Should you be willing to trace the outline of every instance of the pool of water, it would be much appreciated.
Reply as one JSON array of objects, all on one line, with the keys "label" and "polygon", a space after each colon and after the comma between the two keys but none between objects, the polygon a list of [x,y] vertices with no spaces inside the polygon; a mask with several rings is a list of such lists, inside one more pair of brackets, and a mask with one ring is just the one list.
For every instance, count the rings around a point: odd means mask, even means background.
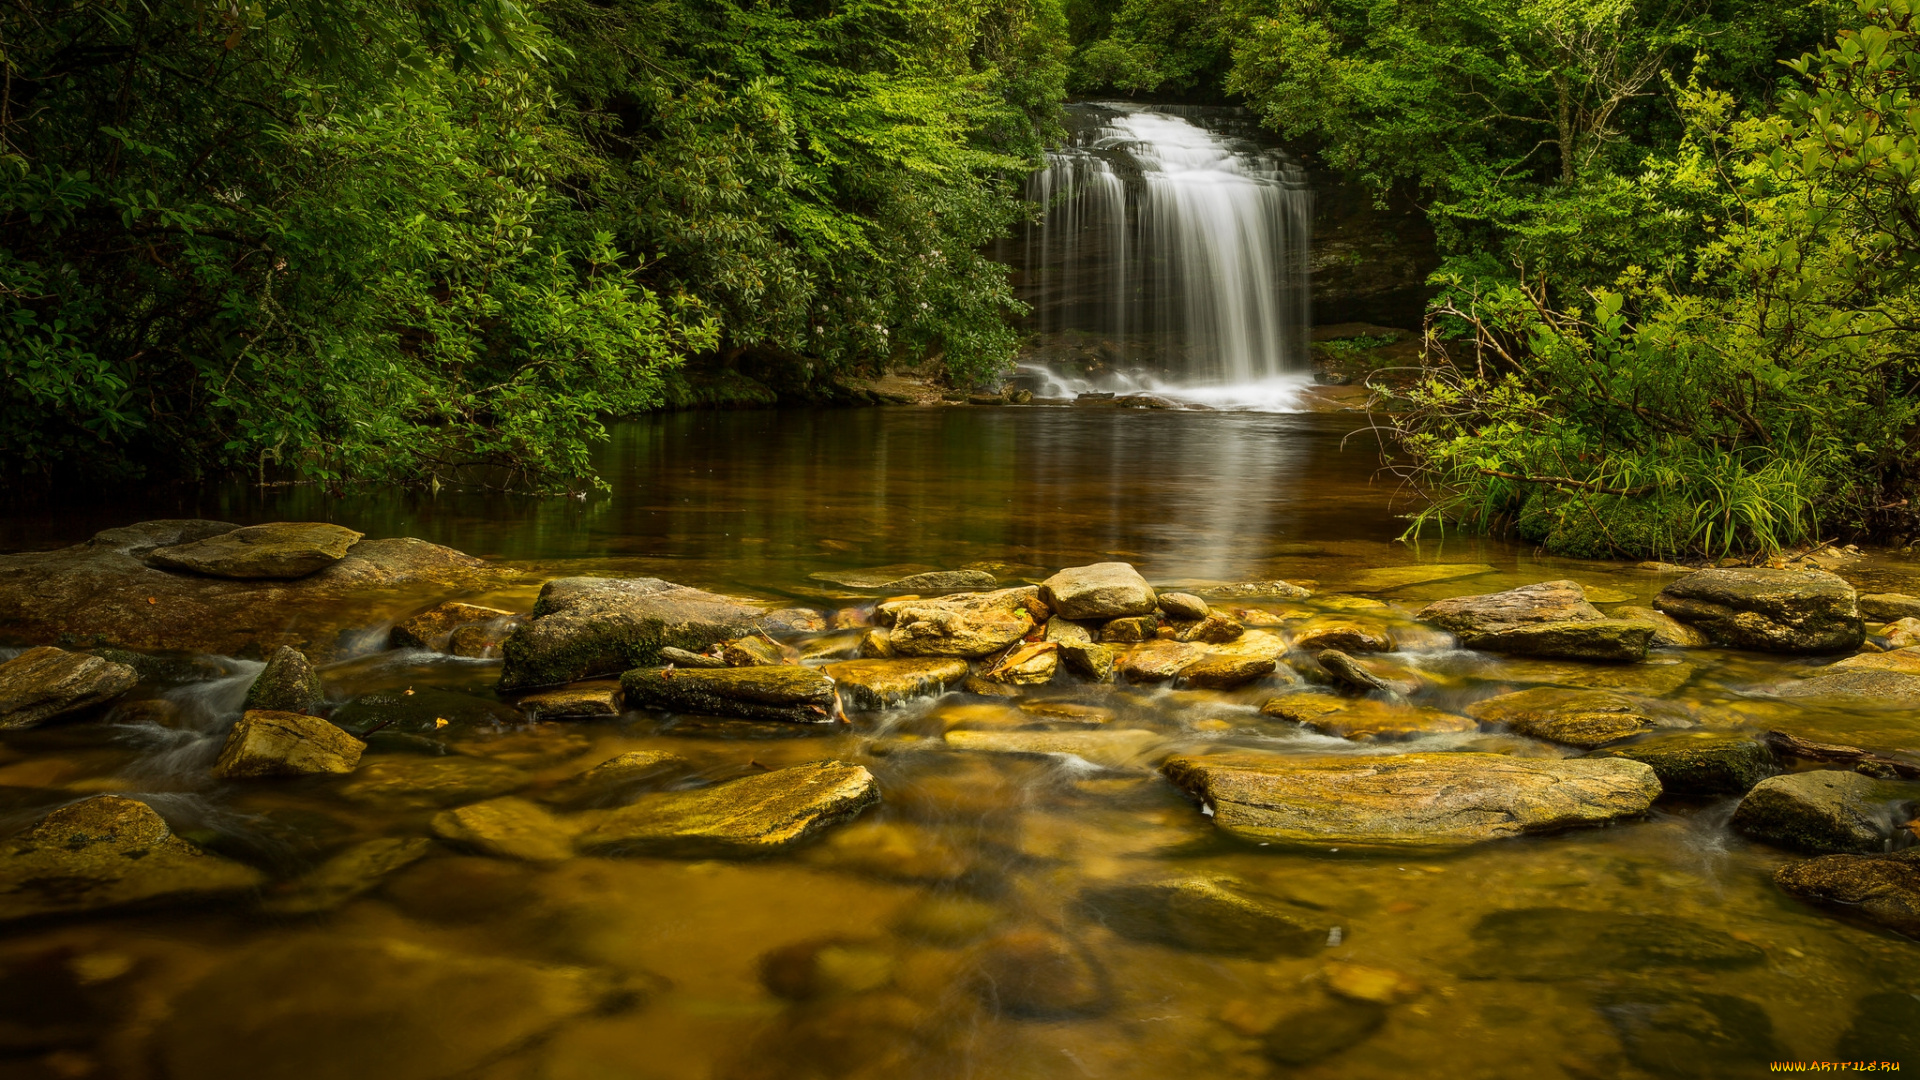
[{"label": "pool of water", "polygon": [[[1259,714],[1283,679],[1223,692],[1088,683],[1066,674],[1013,700],[958,693],[807,730],[635,712],[604,722],[454,730],[434,757],[375,748],[362,763],[430,764],[460,782],[433,789],[332,778],[221,785],[205,773],[259,665],[220,657],[134,693],[159,705],[0,737],[0,828],[10,833],[73,798],[108,791],[147,799],[181,834],[286,881],[361,841],[425,836],[442,807],[514,790],[537,799],[590,765],[630,750],[667,750],[689,761],[683,786],[829,757],[863,764],[877,777],[883,801],[856,821],[790,853],[758,860],[575,857],[542,863],[486,858],[442,845],[332,910],[297,915],[256,900],[11,926],[0,941],[0,1077],[482,1077],[495,1080],[967,1077],[1757,1076],[1770,1060],[1823,1060],[1870,1043],[1895,1059],[1915,1036],[1885,1027],[1920,1002],[1920,944],[1811,911],[1777,892],[1770,874],[1796,857],[1731,833],[1732,798],[1661,803],[1642,820],[1443,853],[1263,848],[1230,840],[1152,768],[1167,753],[1225,742],[1301,754],[1476,749],[1548,757],[1572,752],[1505,733],[1472,731],[1390,742],[1347,742]],[[1381,662],[1420,686],[1413,704],[1449,711],[1512,688],[1594,682],[1660,700],[1714,727],[1768,729],[1898,751],[1920,746],[1912,713],[1792,703],[1762,691],[1824,663],[1709,650],[1670,651],[1630,670],[1508,661],[1455,649],[1409,617],[1426,600],[1571,576],[1606,604],[1646,604],[1667,579],[1623,565],[1569,562],[1480,538],[1398,543],[1411,498],[1381,466],[1378,444],[1355,415],[958,408],[678,414],[620,426],[603,460],[611,490],[574,501],[458,493],[323,495],[236,487],[19,514],[0,524],[0,547],[52,547],[143,517],[336,521],[375,536],[416,536],[548,574],[645,574],[859,620],[877,598],[815,576],[893,565],[986,569],[1010,585],[1089,561],[1128,560],[1155,582],[1310,581],[1313,598],[1221,603],[1280,632],[1332,613],[1373,622],[1400,642]],[[1254,957],[1195,952],[1116,933],[1079,901],[1099,886],[1220,875],[1312,915],[1314,947]],[[322,670],[334,698],[428,687],[490,700],[499,661],[373,651]],[[1111,758],[1025,757],[940,749],[946,730],[1147,730],[1153,741]],[[1024,957],[1040,956],[1018,1008],[1003,990]],[[1862,567],[1877,589],[1910,583],[1905,567]],[[1348,1031],[1317,1058],[1274,1054]],[[524,611],[531,587],[476,598]],[[1456,571],[1380,574],[1438,563]],[[1357,983],[1385,1004],[1356,1005]]]}]

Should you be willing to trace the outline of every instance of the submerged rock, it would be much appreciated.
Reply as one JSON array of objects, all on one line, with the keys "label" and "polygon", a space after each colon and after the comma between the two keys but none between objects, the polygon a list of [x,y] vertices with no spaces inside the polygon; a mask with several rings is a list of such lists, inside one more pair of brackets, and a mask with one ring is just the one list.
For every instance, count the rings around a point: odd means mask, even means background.
[{"label": "submerged rock", "polygon": [[1883,850],[1893,835],[1892,801],[1883,794],[1880,782],[1854,772],[1823,770],[1771,777],[1755,785],[1742,800],[1731,821],[1731,827],[1745,835],[1791,849],[1816,853],[1875,852]]},{"label": "submerged rock", "polygon": [[1533,907],[1490,912],[1480,918],[1469,935],[1477,945],[1460,970],[1466,978],[1565,981],[1596,976],[1675,969],[1722,970],[1758,966],[1766,961],[1764,949],[1723,932],[1685,918],[1554,907]]},{"label": "submerged rock", "polygon": [[1906,617],[1882,626],[1879,635],[1891,650],[1910,649],[1920,645],[1920,618]]},{"label": "submerged rock", "polygon": [[1194,591],[1214,599],[1234,599],[1249,600],[1272,599],[1304,599],[1313,595],[1310,589],[1279,580],[1227,583],[1211,583],[1193,586]]},{"label": "submerged rock", "polygon": [[1059,934],[1035,928],[1007,932],[983,944],[975,955],[974,975],[979,992],[992,1005],[1015,1016],[1064,1017],[1096,1015],[1110,1007],[1113,994],[1110,978],[1103,967],[1085,949]]},{"label": "submerged rock", "polygon": [[1913,993],[1881,992],[1866,995],[1857,1003],[1855,1016],[1847,1031],[1841,1035],[1831,1055],[1834,1060],[1853,1061],[1905,1061],[1920,1060],[1920,996]]},{"label": "submerged rock", "polygon": [[792,943],[763,953],[757,963],[762,984],[774,995],[791,1001],[810,1001],[871,991],[887,985],[894,979],[898,959],[881,941],[828,938]]},{"label": "submerged rock", "polygon": [[382,691],[360,695],[336,709],[330,718],[334,724],[361,739],[407,735],[429,735],[520,726],[524,719],[519,710],[498,701],[433,687],[421,687],[402,691]]},{"label": "submerged rock", "polygon": [[443,811],[433,817],[429,825],[437,837],[483,854],[532,862],[559,862],[571,856],[574,827],[532,802],[521,798],[508,796]]},{"label": "submerged rock", "polygon": [[0,855],[0,922],[42,915],[77,913],[171,901],[198,900],[242,892],[260,886],[265,876],[253,868],[215,856],[174,836],[163,818],[143,802],[105,794],[59,808],[21,834],[9,839]]},{"label": "submerged rock", "polygon": [[1412,684],[1386,678],[1376,673],[1354,657],[1335,649],[1324,649],[1313,655],[1314,659],[1334,681],[1351,689],[1363,692],[1376,691],[1393,698],[1402,697],[1416,689]]},{"label": "submerged rock", "polygon": [[1766,690],[1776,696],[1791,699],[1814,699],[1840,701],[1855,701],[1869,705],[1896,706],[1920,706],[1920,673],[1857,668],[1836,670],[1829,668],[1825,674],[1773,685]]},{"label": "submerged rock", "polygon": [[1130,564],[1122,562],[1106,562],[1064,569],[1042,582],[1042,596],[1055,613],[1068,619],[1091,620],[1151,615],[1155,609],[1157,601],[1156,592]]},{"label": "submerged rock", "polygon": [[1764,742],[1743,735],[1714,732],[1697,732],[1657,736],[1628,746],[1602,751],[1599,756],[1616,756],[1644,762],[1654,769],[1667,795],[1715,795],[1744,793],[1761,781],[1781,771],[1773,752]]},{"label": "submerged rock", "polygon": [[1829,671],[1858,670],[1876,670],[1920,674],[1920,647],[1907,647],[1879,653],[1868,653],[1852,656],[1830,665]]},{"label": "submerged rock", "polygon": [[1843,579],[1827,572],[1756,568],[1752,569],[1710,569],[1697,571],[1668,585],[1654,600],[1654,607],[1701,630],[1719,644],[1760,651],[1794,653],[1844,652],[1859,647],[1865,636],[1855,590]]},{"label": "submerged rock", "polygon": [[1488,564],[1423,564],[1364,570],[1343,581],[1346,591],[1357,593],[1377,593],[1388,592],[1412,585],[1433,583],[1492,573],[1496,569]]},{"label": "submerged rock", "polygon": [[1775,882],[1784,892],[1801,900],[1835,909],[1839,913],[1913,937],[1920,937],[1920,849],[1909,849],[1898,853],[1866,855],[1838,854],[1792,863],[1775,872]]},{"label": "submerged rock", "polygon": [[901,656],[984,656],[1002,649],[1027,636],[1037,625],[1039,590],[1031,586],[984,593],[962,594],[941,598],[909,601],[892,608],[889,644]]},{"label": "submerged rock", "polygon": [[835,701],[833,682],[817,670],[791,665],[682,670],[635,669],[622,676],[621,685],[628,703],[636,707],[802,723],[823,723],[832,721]]},{"label": "submerged rock", "polygon": [[518,959],[441,949],[401,939],[314,933],[268,941],[241,951],[187,990],[173,995],[171,1019],[155,1028],[154,1053],[166,1076],[214,1080],[344,1080],[361,1077],[389,1080],[434,1080],[467,1075],[547,1034],[568,1019],[604,1011],[621,1000],[625,988],[607,974],[579,968],[538,966]]},{"label": "submerged rock", "polygon": [[1216,655],[1206,656],[1182,669],[1178,674],[1182,684],[1191,687],[1210,689],[1232,689],[1258,680],[1274,673],[1278,663],[1273,657],[1253,655]]},{"label": "submerged rock", "polygon": [[339,562],[365,534],[339,526],[315,522],[283,522],[240,528],[215,536],[175,545],[154,548],[145,554],[147,564],[162,569],[233,579],[290,579],[306,577]]},{"label": "submerged rock", "polygon": [[557,689],[537,692],[517,698],[515,705],[530,721],[603,719],[620,715],[623,703],[622,691],[618,682],[609,679],[578,683]]},{"label": "submerged rock", "polygon": [[30,728],[54,718],[104,703],[132,689],[140,679],[134,668],[84,653],[71,653],[48,645],[31,649],[0,664],[0,730]]},{"label": "submerged rock", "polygon": [[505,610],[456,601],[449,601],[434,606],[396,624],[390,632],[390,645],[395,648],[426,649],[441,649],[450,644],[450,635],[460,627],[510,618],[513,614]]},{"label": "submerged rock", "polygon": [[352,845],[296,879],[276,885],[261,902],[261,910],[277,914],[311,914],[334,910],[377,887],[389,875],[419,860],[434,847],[433,841],[422,837],[383,837]]},{"label": "submerged rock", "polygon": [[842,703],[848,710],[876,710],[896,707],[916,698],[936,696],[967,677],[970,668],[964,659],[937,657],[932,658],[868,659],[846,661],[825,665],[822,669],[837,688]]},{"label": "submerged rock", "polygon": [[1489,698],[1467,706],[1467,714],[1483,722],[1504,725],[1521,734],[1584,749],[1593,749],[1662,728],[1681,726],[1628,697],[1603,691],[1542,687]]},{"label": "submerged rock", "polygon": [[755,630],[764,613],[758,605],[653,578],[619,579],[576,577],[550,580],[543,587],[528,621],[516,628],[501,646],[504,660],[500,683],[502,690],[556,685],[619,673],[658,662],[661,647],[672,646],[693,651]]},{"label": "submerged rock", "polygon": [[1495,839],[1597,824],[1645,813],[1661,790],[1651,767],[1623,759],[1524,759],[1486,753],[1432,753],[1361,757],[1236,753],[1174,757],[1162,769],[1170,779],[1212,809],[1215,826],[1241,839],[1285,844],[1399,847],[1454,847]]},{"label": "submerged rock", "polygon": [[784,768],[703,788],[643,795],[627,806],[602,813],[577,843],[579,850],[595,852],[653,852],[676,855],[746,855],[767,853],[791,847],[821,830],[852,819],[881,797],[873,776],[863,767],[830,760]]},{"label": "submerged rock", "polygon": [[662,751],[630,751],[608,759],[556,785],[541,796],[543,801],[565,807],[586,807],[607,805],[639,785],[689,770],[692,764],[680,755]]},{"label": "submerged rock", "polygon": [[471,802],[514,791],[529,782],[526,772],[506,763],[464,758],[445,758],[398,754],[383,756],[360,767],[340,791],[346,798],[393,806],[416,807],[445,806]]},{"label": "submerged rock", "polygon": [[313,713],[325,700],[324,686],[305,654],[289,646],[281,646],[272,655],[263,669],[248,689],[243,705],[244,709],[291,713]]},{"label": "submerged rock", "polygon": [[1283,1065],[1292,1066],[1308,1065],[1366,1041],[1384,1024],[1388,1010],[1376,1003],[1335,999],[1324,1004],[1296,1011],[1280,1019],[1261,1039],[1266,1057]]},{"label": "submerged rock", "polygon": [[1689,1080],[1733,1080],[1767,1072],[1769,1064],[1790,1057],[1775,1037],[1768,1012],[1761,1004],[1741,997],[1665,986],[1611,987],[1596,995],[1595,1006],[1613,1026],[1630,1062],[1656,1076]]},{"label": "submerged rock", "polygon": [[1125,937],[1199,952],[1263,959],[1284,955],[1304,956],[1324,946],[1327,930],[1320,920],[1277,899],[1261,897],[1233,879],[1196,877],[1138,884],[1096,886],[1082,891],[1077,902],[1082,914]]},{"label": "submerged rock", "polygon": [[210,772],[220,779],[235,779],[352,773],[367,745],[326,720],[297,713],[249,709],[235,724]]}]

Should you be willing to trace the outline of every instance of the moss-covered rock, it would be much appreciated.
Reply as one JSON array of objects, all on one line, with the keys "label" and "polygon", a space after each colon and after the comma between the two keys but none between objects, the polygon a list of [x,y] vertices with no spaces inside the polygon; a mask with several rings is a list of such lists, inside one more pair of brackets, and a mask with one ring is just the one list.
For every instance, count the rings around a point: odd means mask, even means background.
[{"label": "moss-covered rock", "polygon": [[273,654],[247,691],[243,707],[248,710],[262,710],[291,713],[313,713],[325,701],[325,690],[320,678],[305,654],[289,646],[280,646]]},{"label": "moss-covered rock", "polygon": [[557,720],[587,720],[611,718],[619,715],[623,706],[623,695],[617,680],[594,680],[555,689],[532,693],[516,699],[515,706],[531,721]]},{"label": "moss-covered rock", "polygon": [[833,682],[818,670],[792,665],[676,670],[638,668],[623,674],[620,685],[630,706],[668,711],[804,723],[825,723],[833,720],[835,703]]},{"label": "moss-covered rock", "polygon": [[627,806],[597,814],[577,841],[578,849],[591,852],[639,852],[689,856],[766,854],[788,848],[829,827],[850,820],[878,801],[881,794],[872,775],[863,767],[830,760],[789,767],[697,789],[644,794]]},{"label": "moss-covered rock", "polygon": [[1775,872],[1775,883],[1786,893],[1808,903],[1824,906],[1847,916],[1913,937],[1920,937],[1920,849],[1910,849],[1898,853],[1866,855],[1846,854],[1830,855],[1790,864]]},{"label": "moss-covered rock", "polygon": [[764,610],[752,603],[651,578],[620,579],[560,578],[545,584],[529,618],[502,643],[503,666],[500,685],[503,690],[558,685],[622,672],[657,662],[663,645],[699,652],[717,641],[731,639],[756,630]]},{"label": "moss-covered rock", "polygon": [[1826,653],[1851,651],[1864,641],[1864,629],[1855,591],[1843,578],[1821,571],[1758,568],[1702,569],[1671,583],[1656,597],[1653,607],[1707,633],[1717,643],[1756,651],[1795,653]]},{"label": "moss-covered rock", "polygon": [[1684,726],[1638,700],[1604,691],[1541,687],[1485,699],[1467,706],[1467,714],[1485,723],[1504,725],[1521,734],[1585,749],[1593,749],[1662,728]]},{"label": "moss-covered rock", "polygon": [[143,802],[105,794],[57,809],[22,834],[10,839],[0,857],[0,921],[208,898],[245,892],[263,883],[264,875],[250,867],[215,856],[173,835],[164,818]]},{"label": "moss-covered rock", "polygon": [[1598,756],[1618,756],[1640,761],[1653,768],[1668,795],[1708,795],[1743,794],[1761,781],[1780,772],[1780,767],[1770,747],[1758,740],[1744,735],[1715,732],[1691,732],[1655,736],[1627,746],[1601,751]]},{"label": "moss-covered rock", "polygon": [[822,669],[833,681],[843,705],[850,710],[875,710],[895,707],[917,698],[939,695],[968,676],[969,666],[965,660],[957,658],[929,657],[923,658],[873,659],[853,660],[825,665]]},{"label": "moss-covered rock", "polygon": [[210,772],[216,777],[228,780],[283,776],[343,774],[352,773],[367,745],[326,720],[295,713],[249,709],[235,724]]},{"label": "moss-covered rock", "polygon": [[0,664],[0,730],[30,728],[51,719],[110,701],[136,686],[140,678],[134,668],[89,654],[68,652],[48,645],[31,649]]},{"label": "moss-covered rock", "polygon": [[1730,824],[1744,835],[1789,849],[1817,853],[1874,852],[1883,850],[1894,833],[1894,800],[1881,782],[1851,771],[1823,770],[1772,777],[1755,785],[1742,800]]},{"label": "moss-covered rock", "polygon": [[161,569],[234,579],[291,579],[305,577],[327,568],[346,556],[349,549],[363,538],[363,534],[337,525],[315,522],[282,522],[240,528],[215,536],[175,545],[154,548],[144,556],[147,564]]}]

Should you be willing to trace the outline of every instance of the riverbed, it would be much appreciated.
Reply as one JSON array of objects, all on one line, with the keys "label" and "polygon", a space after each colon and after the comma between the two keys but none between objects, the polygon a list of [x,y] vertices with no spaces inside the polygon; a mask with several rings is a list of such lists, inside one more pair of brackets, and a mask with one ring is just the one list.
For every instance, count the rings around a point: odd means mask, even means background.
[{"label": "riverbed", "polygon": [[[1226,744],[1284,753],[1369,755],[1468,750],[1555,759],[1578,751],[1473,724],[1405,739],[1342,739],[1259,711],[1293,686],[1287,671],[1229,691],[1095,682],[1066,673],[1003,698],[958,690],[821,726],[729,721],[634,710],[597,722],[457,726],[432,755],[373,747],[364,762],[428,760],[457,780],[433,789],[344,778],[219,783],[207,772],[260,665],[258,657],[204,657],[143,682],[126,705],[0,741],[6,832],[79,797],[108,792],[147,800],[183,838],[287,883],[356,843],[431,836],[433,815],[464,800],[545,791],[621,752],[666,751],[687,763],[672,783],[692,786],[828,758],[862,765],[876,777],[881,801],[848,825],[770,858],[488,857],[443,841],[334,908],[296,914],[256,898],[16,925],[0,941],[11,1019],[0,1019],[6,1075],[62,1077],[482,1077],[497,1080],[915,1077],[1755,1076],[1770,1061],[1916,1053],[1920,943],[1803,905],[1779,892],[1771,874],[1804,855],[1745,839],[1727,827],[1738,796],[1662,799],[1648,814],[1601,827],[1434,851],[1258,846],[1225,835],[1154,767],[1169,755]],[[1399,541],[1416,500],[1387,469],[1363,415],[968,407],[672,414],[618,426],[602,460],[610,490],[574,500],[459,492],[348,494],[228,487],[15,514],[0,526],[0,550],[53,549],[135,520],[333,521],[374,537],[419,537],[525,572],[461,598],[521,613],[553,576],[648,576],[815,613],[842,628],[794,638],[796,651],[856,636],[882,594],[824,580],[874,568],[981,571],[1008,587],[1091,562],[1129,562],[1163,592],[1285,580],[1312,595],[1216,600],[1242,624],[1285,632],[1318,618],[1360,618],[1394,638],[1382,661],[1415,684],[1414,705],[1455,716],[1486,697],[1535,686],[1599,687],[1661,702],[1715,730],[1785,733],[1894,753],[1920,748],[1912,710],[1780,698],[1767,690],[1833,661],[1707,648],[1663,649],[1633,666],[1514,660],[1461,649],[1411,616],[1429,600],[1571,578],[1603,609],[1648,605],[1672,574],[1539,556],[1523,545],[1468,536]],[[1241,956],[1142,939],[1091,915],[1087,897],[1110,885],[1220,878],[1289,906],[1313,932],[1312,946]],[[385,622],[374,620],[320,668],[331,699],[438,690],[493,704],[500,660],[383,649]],[[946,749],[943,734],[966,731],[1151,732],[1114,755],[1002,754]],[[1863,591],[1920,592],[1920,567],[1868,556],[1835,568]],[[1012,1001],[1003,968],[1038,954],[1051,979]],[[1347,1032],[1318,1054],[1286,1054],[1329,1031]],[[385,614],[396,622],[424,606],[408,595]]]}]

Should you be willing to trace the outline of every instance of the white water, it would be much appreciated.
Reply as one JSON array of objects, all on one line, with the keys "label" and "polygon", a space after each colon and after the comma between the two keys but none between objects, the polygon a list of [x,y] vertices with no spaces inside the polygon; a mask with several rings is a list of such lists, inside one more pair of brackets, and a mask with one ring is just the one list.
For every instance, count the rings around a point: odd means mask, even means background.
[{"label": "white water", "polygon": [[[1035,309],[1032,325],[1044,349],[1067,341],[1098,352],[1096,370],[1056,377],[1063,388],[1081,382],[1089,389],[1148,393],[1215,407],[1291,409],[1307,380],[1308,274],[1312,203],[1303,172],[1279,152],[1232,137],[1189,110],[1106,104],[1083,107],[1074,143],[1053,152],[1029,181],[1028,196],[1049,209],[1043,221],[1028,231],[1025,247],[1026,294]],[[1038,362],[1057,372],[1074,366],[1043,355]]]}]

